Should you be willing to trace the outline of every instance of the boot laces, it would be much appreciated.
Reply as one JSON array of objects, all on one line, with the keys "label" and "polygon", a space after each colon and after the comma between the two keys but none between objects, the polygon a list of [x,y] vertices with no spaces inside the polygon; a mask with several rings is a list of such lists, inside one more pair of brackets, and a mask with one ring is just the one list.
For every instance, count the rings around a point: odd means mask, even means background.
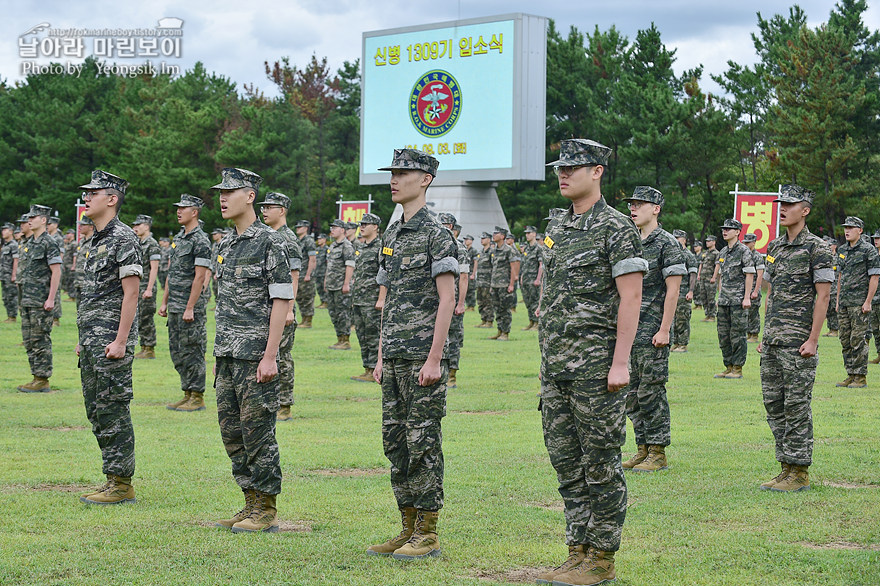
[{"label": "boot laces", "polygon": [[579,552],[574,550],[570,550],[568,558],[564,562],[554,569],[554,572],[564,572],[572,569],[581,563],[587,561],[587,558],[577,560],[582,555],[588,555],[588,552]]}]

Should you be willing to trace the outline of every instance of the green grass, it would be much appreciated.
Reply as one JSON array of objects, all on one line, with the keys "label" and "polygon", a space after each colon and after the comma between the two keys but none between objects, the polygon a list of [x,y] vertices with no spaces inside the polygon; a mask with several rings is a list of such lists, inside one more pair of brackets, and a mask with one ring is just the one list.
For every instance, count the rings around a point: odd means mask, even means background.
[{"label": "green grass", "polygon": [[[557,565],[565,555],[561,503],[543,442],[537,405],[538,333],[518,331],[527,323],[523,305],[516,314],[510,343],[485,340],[492,330],[473,329],[479,315],[466,313],[466,336],[458,389],[450,390],[444,428],[446,506],[440,520],[443,557],[409,564],[364,556],[366,546],[396,534],[398,522],[381,445],[379,386],[348,380],[361,371],[359,353],[326,350],[335,340],[326,311],[317,310],[314,329],[296,332],[296,419],[278,425],[284,480],[278,515],[290,530],[272,535],[236,535],[210,527],[211,522],[237,511],[242,502],[219,436],[213,390],[208,389],[208,411],[194,414],[166,411],[164,404],[179,397],[178,380],[168,355],[165,319],[158,318],[158,360],[135,362],[132,410],[136,436],[136,504],[116,507],[83,506],[77,498],[83,489],[102,483],[100,454],[84,413],[73,349],[76,339],[73,303],[64,302],[62,325],[54,331],[56,393],[28,395],[14,389],[30,379],[18,325],[0,324],[0,552],[0,584],[482,584],[533,581],[528,569]],[[618,584],[879,584],[880,572],[880,367],[871,366],[867,389],[836,389],[833,383],[844,376],[838,340],[822,337],[813,405],[815,439],[812,491],[790,495],[758,491],[757,485],[778,472],[761,399],[757,354],[751,344],[744,380],[712,380],[712,374],[722,368],[713,325],[699,322],[702,312],[694,312],[691,352],[671,355],[668,390],[673,424],[669,471],[650,475],[628,475],[629,509],[617,562]],[[631,427],[626,452],[633,451]]]}]

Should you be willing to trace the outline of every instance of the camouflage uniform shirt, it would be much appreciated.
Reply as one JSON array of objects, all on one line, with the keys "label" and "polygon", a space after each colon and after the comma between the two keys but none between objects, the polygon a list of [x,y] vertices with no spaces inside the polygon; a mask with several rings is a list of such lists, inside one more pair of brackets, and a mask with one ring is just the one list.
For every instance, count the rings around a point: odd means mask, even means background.
[{"label": "camouflage uniform shirt", "polygon": [[520,261],[519,255],[515,249],[503,243],[499,246],[496,246],[491,255],[492,262],[491,281],[490,286],[494,288],[507,288],[510,284],[511,270],[511,263]]},{"label": "camouflage uniform shirt", "polygon": [[688,273],[683,276],[679,293],[679,298],[684,299],[690,289],[690,275],[692,274],[696,275],[698,268],[698,262],[696,256],[691,251],[686,248],[682,247],[681,251],[684,257],[685,265]]},{"label": "camouflage uniform shirt", "polygon": [[718,259],[719,271],[719,277],[721,281],[721,288],[717,302],[718,306],[740,306],[745,296],[745,274],[755,275],[756,271],[753,254],[746,245],[738,241],[731,248],[725,247],[720,251]]},{"label": "camouflage uniform shirt", "polygon": [[355,251],[353,245],[347,239],[343,238],[341,242],[333,242],[328,249],[326,270],[325,277],[325,289],[329,291],[337,291],[342,289],[344,283],[345,273],[345,268],[348,266],[354,267],[356,263]]},{"label": "camouflage uniform shirt", "polygon": [[[84,264],[77,318],[80,346],[105,346],[115,340],[119,326],[123,299],[122,279],[131,276],[141,277],[143,273],[141,261],[142,251],[138,237],[131,228],[114,218],[103,230],[95,232],[85,252],[85,258],[80,257],[77,262]],[[126,345],[134,346],[138,338],[138,320],[134,318]]]},{"label": "camouflage uniform shirt", "polygon": [[643,275],[641,309],[634,345],[650,345],[655,334],[659,331],[663,316],[666,289],[665,278],[676,275],[686,276],[687,270],[681,245],[670,234],[658,226],[642,241],[643,257],[648,263],[648,271]]},{"label": "camouflage uniform shirt", "polygon": [[38,239],[28,239],[20,249],[19,256],[18,274],[16,282],[19,286],[20,296],[19,304],[23,307],[42,307],[48,297],[50,288],[51,272],[50,266],[56,264],[60,265],[62,261],[61,252],[56,240],[45,231]]},{"label": "camouflage uniform shirt", "polygon": [[[168,283],[168,298],[167,311],[174,313],[183,313],[186,308],[195,274],[195,267],[200,266],[212,270],[211,251],[211,245],[208,237],[201,228],[197,226],[187,234],[183,229],[176,235],[174,241],[171,245],[171,253],[167,279]],[[204,306],[207,300],[204,294],[197,299],[196,306]]]},{"label": "camouflage uniform shirt", "polygon": [[383,236],[377,283],[386,286],[387,292],[381,327],[382,349],[383,359],[401,358],[408,360],[426,359],[432,345],[434,325],[439,304],[439,296],[434,279],[439,275],[445,273],[459,274],[458,247],[452,235],[427,208],[423,207],[404,224],[401,218],[390,225]]},{"label": "camouflage uniform shirt", "polygon": [[356,262],[351,284],[352,301],[353,305],[375,307],[379,297],[379,286],[376,281],[379,268],[379,259],[381,248],[381,241],[378,237],[369,243],[365,243],[355,251]]},{"label": "camouflage uniform shirt", "polygon": [[[299,238],[299,244],[303,261],[303,265],[299,275],[299,281],[304,281],[308,268],[308,264],[310,257],[317,256],[317,248],[314,239],[307,233],[301,238]],[[317,273],[317,262],[316,267],[313,273]]]},{"label": "camouflage uniform shirt", "polygon": [[839,307],[854,307],[863,305],[867,297],[870,275],[880,275],[880,256],[877,249],[860,238],[854,247],[847,242],[838,247],[838,270],[840,281]]},{"label": "camouflage uniform shirt", "polygon": [[[161,251],[158,243],[151,235],[143,240],[139,240],[141,251],[141,262],[143,271],[140,288],[142,292],[145,290],[149,281],[150,265],[151,261],[161,261]],[[154,284],[154,293],[156,286],[158,280]]]},{"label": "camouflage uniform shirt", "polygon": [[283,237],[286,245],[285,250],[288,258],[289,268],[290,271],[302,271],[303,265],[303,254],[298,237],[287,225],[283,225],[276,232]]},{"label": "camouflage uniform shirt", "polygon": [[13,262],[15,258],[18,258],[18,244],[13,238],[8,242],[4,242],[0,251],[0,281],[8,282],[11,281],[12,275]]},{"label": "camouflage uniform shirt", "polygon": [[476,253],[475,257],[478,263],[475,279],[475,285],[478,287],[488,287],[491,285],[492,265],[492,245]]},{"label": "camouflage uniform shirt", "polygon": [[523,248],[522,253],[521,279],[523,283],[532,283],[537,278],[539,266],[541,262],[541,256],[539,246],[537,242],[531,245],[527,245]]}]

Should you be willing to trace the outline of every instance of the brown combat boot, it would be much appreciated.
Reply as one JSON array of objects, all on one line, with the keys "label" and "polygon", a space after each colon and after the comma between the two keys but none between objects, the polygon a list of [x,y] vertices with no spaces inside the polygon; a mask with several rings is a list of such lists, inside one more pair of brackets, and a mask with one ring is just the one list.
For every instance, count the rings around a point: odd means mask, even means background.
[{"label": "brown combat boot", "polygon": [[771,491],[786,492],[792,492],[810,489],[808,470],[808,466],[803,466],[791,465],[789,474],[770,488]]},{"label": "brown combat boot", "polygon": [[569,552],[568,557],[563,563],[552,570],[539,575],[536,579],[536,583],[541,584],[551,584],[557,576],[568,572],[576,567],[586,559],[585,546],[581,544],[576,545],[568,545]]},{"label": "brown combat boot", "polygon": [[502,334],[502,332],[499,328],[499,330],[497,330],[496,334],[488,337],[488,339],[492,340],[496,340],[499,339]]},{"label": "brown combat boot", "polygon": [[4,319],[4,323],[16,323],[17,321],[16,317],[8,317],[5,321]]},{"label": "brown combat boot", "polygon": [[535,322],[530,320],[528,326],[521,328],[521,331],[530,331],[538,328],[534,327],[537,324]]},{"label": "brown combat boot", "polygon": [[355,381],[372,383],[376,381],[373,376],[373,369],[365,367],[363,373],[355,376],[350,377],[350,379]]},{"label": "brown combat boot", "polygon": [[789,475],[790,471],[790,464],[781,461],[781,472],[777,476],[770,480],[761,484],[760,486],[760,490],[770,490],[778,483],[785,479]]},{"label": "brown combat boot", "polygon": [[481,323],[477,325],[473,326],[476,328],[491,328],[492,326],[492,322],[490,321],[481,321]]},{"label": "brown combat boot", "polygon": [[868,361],[871,364],[880,364],[880,354],[877,354],[879,355],[875,358]]},{"label": "brown combat boot", "polygon": [[625,469],[631,469],[635,466],[642,463],[646,459],[648,455],[648,448],[646,444],[644,445],[637,445],[637,453],[633,455],[630,459],[622,463],[622,467]]},{"label": "brown combat boot", "polygon": [[256,491],[249,489],[243,489],[245,500],[245,506],[231,518],[220,520],[215,523],[215,526],[230,529],[237,523],[247,518],[254,505],[256,498]]},{"label": "brown combat boot", "polygon": [[730,379],[739,379],[743,378],[742,370],[742,366],[738,366],[734,365],[736,366],[732,366],[730,372],[724,377]]},{"label": "brown combat boot", "polygon": [[399,560],[409,560],[427,557],[435,557],[441,555],[440,543],[437,531],[437,524],[439,517],[439,511],[418,510],[414,530],[409,540],[392,554],[393,558]]},{"label": "brown combat boot", "polygon": [[655,445],[648,445],[648,455],[644,461],[632,467],[633,472],[653,472],[668,469],[667,459],[665,453],[665,446]]},{"label": "brown combat boot", "polygon": [[586,559],[575,568],[563,574],[557,575],[553,582],[553,586],[592,586],[614,581],[616,577],[614,562],[615,552],[602,551],[589,547],[586,555]]},{"label": "brown combat boot", "polygon": [[303,321],[299,324],[298,328],[304,328],[308,329],[313,327],[312,322],[312,320],[313,316],[303,316]]},{"label": "brown combat boot", "polygon": [[337,336],[337,342],[329,347],[330,349],[339,350],[348,350],[351,348],[349,340],[350,336],[349,335]]},{"label": "brown combat boot", "polygon": [[851,382],[852,384],[854,377],[854,375],[848,375],[847,378],[840,382],[836,383],[835,387],[848,387]]},{"label": "brown combat boot", "polygon": [[853,380],[846,386],[849,388],[863,388],[867,386],[866,375],[853,375]]},{"label": "brown combat boot", "polygon": [[327,304],[326,302],[323,302],[315,308],[319,309],[327,309]]},{"label": "brown combat boot", "polygon": [[30,383],[17,387],[18,390],[25,393],[40,393],[49,392],[51,389],[47,378],[35,376]]},{"label": "brown combat boot", "polygon": [[81,499],[93,495],[100,493],[104,491],[108,488],[110,475],[106,476],[108,478],[103,485],[99,488],[88,493],[81,494]]},{"label": "brown combat boot", "polygon": [[276,522],[277,513],[276,504],[276,495],[272,495],[254,490],[254,502],[250,512],[247,517],[232,525],[231,530],[234,533],[253,532],[264,532],[273,533],[279,530],[278,524]]},{"label": "brown combat boot", "polygon": [[838,335],[838,331],[836,330],[830,330],[822,336],[827,337],[837,337]]},{"label": "brown combat boot", "polygon": [[188,391],[184,391],[184,398],[176,402],[166,405],[166,409],[171,410],[175,410],[186,403],[190,400],[191,391],[186,390]]},{"label": "brown combat boot", "polygon": [[292,420],[291,407],[290,405],[281,405],[276,415],[276,421],[288,421]]},{"label": "brown combat boot", "polygon": [[412,535],[414,531],[417,514],[417,510],[413,507],[400,508],[402,524],[402,530],[398,535],[381,544],[371,545],[366,551],[367,555],[378,556],[386,556],[391,555],[398,549],[405,545]]},{"label": "brown combat boot", "polygon": [[687,345],[677,345],[671,349],[671,352],[675,352],[686,353],[688,352],[687,347]]},{"label": "brown combat boot", "polygon": [[192,412],[201,411],[206,409],[205,403],[203,398],[204,392],[191,391],[189,400],[176,408],[176,411],[187,412]]},{"label": "brown combat boot", "polygon": [[154,359],[156,358],[153,346],[142,346],[141,351],[135,354],[134,357],[136,359]]},{"label": "brown combat boot", "polygon": [[715,321],[715,317],[708,317],[708,316],[701,320],[701,322],[713,322]]},{"label": "brown combat boot", "polygon": [[733,367],[731,366],[727,366],[725,370],[722,372],[715,374],[713,378],[727,378],[727,375],[731,372]]},{"label": "brown combat boot", "polygon": [[447,388],[457,388],[457,382],[456,377],[458,369],[449,369],[449,374],[447,384]]},{"label": "brown combat boot", "polygon": [[130,477],[123,477],[112,475],[107,475],[108,480],[103,490],[89,495],[80,497],[80,501],[87,504],[110,505],[121,504],[129,502],[136,502],[135,494]]}]

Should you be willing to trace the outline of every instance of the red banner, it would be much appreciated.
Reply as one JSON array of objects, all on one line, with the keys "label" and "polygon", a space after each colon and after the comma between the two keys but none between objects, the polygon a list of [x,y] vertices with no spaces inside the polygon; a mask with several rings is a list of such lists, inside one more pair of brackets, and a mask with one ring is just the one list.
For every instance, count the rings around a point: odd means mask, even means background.
[{"label": "red banner", "polygon": [[779,228],[779,204],[773,201],[778,197],[778,193],[735,193],[735,203],[734,218],[743,223],[743,229],[740,234],[740,241],[746,233],[754,233],[757,237],[756,250],[766,254],[767,245],[778,236]]},{"label": "red banner", "polygon": [[363,215],[370,212],[370,206],[371,202],[365,201],[356,201],[344,202],[339,202],[339,219],[346,222],[351,222],[360,223]]},{"label": "red banner", "polygon": [[76,237],[76,241],[79,242],[81,238],[79,228],[79,222],[83,219],[84,215],[85,205],[78,203],[76,205],[76,231],[75,229]]}]

